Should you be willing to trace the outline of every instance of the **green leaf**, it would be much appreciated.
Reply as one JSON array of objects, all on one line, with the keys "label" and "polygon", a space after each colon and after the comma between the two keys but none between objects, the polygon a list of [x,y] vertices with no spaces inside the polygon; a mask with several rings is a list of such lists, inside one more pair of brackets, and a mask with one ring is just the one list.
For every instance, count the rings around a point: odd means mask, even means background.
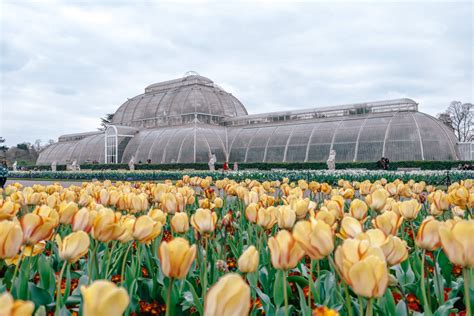
[{"label": "green leaf", "polygon": [[458,296],[447,301],[442,305],[435,311],[434,316],[448,316],[453,308],[455,303],[459,298]]},{"label": "green leaf", "polygon": [[53,298],[48,291],[42,288],[38,287],[33,283],[29,282],[28,286],[28,290],[30,294],[30,299],[32,300],[36,307],[42,306],[43,305],[47,305],[53,302]]},{"label": "green leaf", "polygon": [[45,306],[40,306],[36,311],[34,314],[34,316],[45,316],[47,315]]},{"label": "green leaf", "polygon": [[395,311],[395,315],[400,316],[408,316],[407,311],[407,307],[404,301],[402,300],[400,300],[396,306]]},{"label": "green leaf", "polygon": [[286,272],[279,270],[278,270],[276,274],[274,283],[273,292],[273,297],[276,308],[282,305],[284,301],[284,273],[287,273]]},{"label": "green leaf", "polygon": [[310,316],[311,314],[311,310],[307,303],[307,299],[305,298],[304,293],[300,286],[296,284],[299,296],[301,313],[304,316]]},{"label": "green leaf", "polygon": [[395,301],[394,301],[392,293],[390,289],[388,289],[387,291],[386,289],[384,296],[383,296],[381,301],[384,303],[382,305],[387,315],[395,315],[396,313],[396,308]]},{"label": "green leaf", "polygon": [[187,287],[191,293],[193,298],[193,302],[194,302],[196,308],[200,315],[203,315],[204,313],[203,303],[201,301],[195,290],[193,285],[187,280],[185,280],[185,285],[186,283]]}]

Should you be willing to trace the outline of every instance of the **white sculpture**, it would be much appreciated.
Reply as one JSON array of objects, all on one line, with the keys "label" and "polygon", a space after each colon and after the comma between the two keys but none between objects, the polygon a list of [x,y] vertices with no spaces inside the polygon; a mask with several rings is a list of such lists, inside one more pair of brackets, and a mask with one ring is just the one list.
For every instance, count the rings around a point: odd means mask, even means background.
[{"label": "white sculpture", "polygon": [[332,149],[331,148],[330,153],[327,162],[327,164],[328,170],[335,170],[335,165],[336,151]]},{"label": "white sculpture", "polygon": [[14,161],[13,166],[12,164],[13,171],[17,171],[17,161]]},{"label": "white sculpture", "polygon": [[132,154],[132,156],[128,164],[129,168],[130,171],[134,171],[135,169],[135,158]]},{"label": "white sculpture", "polygon": [[238,165],[236,161],[233,166],[233,171],[238,171]]},{"label": "white sculpture", "polygon": [[71,165],[71,170],[74,171],[79,171],[80,169],[79,165],[77,164],[77,160],[73,160],[72,164]]},{"label": "white sculpture", "polygon": [[216,154],[211,154],[211,157],[208,163],[209,169],[211,171],[215,171],[215,164],[217,160],[216,156],[214,155]]},{"label": "white sculpture", "polygon": [[58,171],[57,170],[57,164],[56,160],[52,162],[51,166],[51,170],[54,172]]}]

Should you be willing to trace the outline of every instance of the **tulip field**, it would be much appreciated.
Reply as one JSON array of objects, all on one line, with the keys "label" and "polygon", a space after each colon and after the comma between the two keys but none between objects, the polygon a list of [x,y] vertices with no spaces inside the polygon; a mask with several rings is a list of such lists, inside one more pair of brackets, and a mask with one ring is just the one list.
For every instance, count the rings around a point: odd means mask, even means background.
[{"label": "tulip field", "polygon": [[448,186],[426,180],[377,177],[373,174],[366,180],[344,177],[330,181],[313,181],[303,173],[300,178],[260,179],[237,179],[182,175],[180,179],[161,182],[96,181],[65,187],[59,184],[24,186],[16,182],[0,190],[0,316],[19,315],[82,315],[87,316],[118,315],[304,315],[473,315],[474,293],[474,179],[460,179]]}]

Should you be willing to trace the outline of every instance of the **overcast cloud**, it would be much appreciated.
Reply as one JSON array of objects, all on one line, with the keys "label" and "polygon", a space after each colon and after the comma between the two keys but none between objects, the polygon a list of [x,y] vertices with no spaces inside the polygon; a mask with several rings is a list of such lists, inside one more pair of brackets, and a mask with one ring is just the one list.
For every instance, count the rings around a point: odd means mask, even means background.
[{"label": "overcast cloud", "polygon": [[403,97],[409,97],[420,103],[420,110],[434,115],[440,112],[453,100],[473,103],[473,2],[441,2],[393,3],[377,1],[360,3],[301,2],[297,4],[265,2],[258,4],[246,2],[153,3],[149,1],[111,1],[95,2],[62,1],[32,2],[7,0],[1,2],[1,57],[1,96],[0,133],[10,146],[25,141],[56,139],[61,134],[96,130],[100,116],[113,112],[127,99],[143,92],[145,85],[179,77],[191,69],[209,78],[239,98],[251,113],[324,106]]}]

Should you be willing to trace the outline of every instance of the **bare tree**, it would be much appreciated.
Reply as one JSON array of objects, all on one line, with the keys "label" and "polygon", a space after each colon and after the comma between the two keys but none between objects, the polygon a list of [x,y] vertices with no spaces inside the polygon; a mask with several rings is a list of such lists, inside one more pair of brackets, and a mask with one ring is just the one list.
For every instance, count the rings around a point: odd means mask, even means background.
[{"label": "bare tree", "polygon": [[474,105],[471,103],[463,103],[459,101],[453,101],[444,113],[438,114],[438,118],[445,124],[453,130],[459,142],[470,142],[474,141]]},{"label": "bare tree", "polygon": [[42,147],[42,140],[40,139],[36,139],[34,143],[34,147],[36,151],[40,151]]},{"label": "bare tree", "polygon": [[107,114],[103,117],[101,119],[101,127],[97,129],[99,130],[102,131],[105,131],[106,127],[110,124],[113,118],[114,114],[108,113],[110,114]]},{"label": "bare tree", "polygon": [[52,139],[49,139],[48,141],[48,145],[51,145],[55,143],[56,142]]}]

